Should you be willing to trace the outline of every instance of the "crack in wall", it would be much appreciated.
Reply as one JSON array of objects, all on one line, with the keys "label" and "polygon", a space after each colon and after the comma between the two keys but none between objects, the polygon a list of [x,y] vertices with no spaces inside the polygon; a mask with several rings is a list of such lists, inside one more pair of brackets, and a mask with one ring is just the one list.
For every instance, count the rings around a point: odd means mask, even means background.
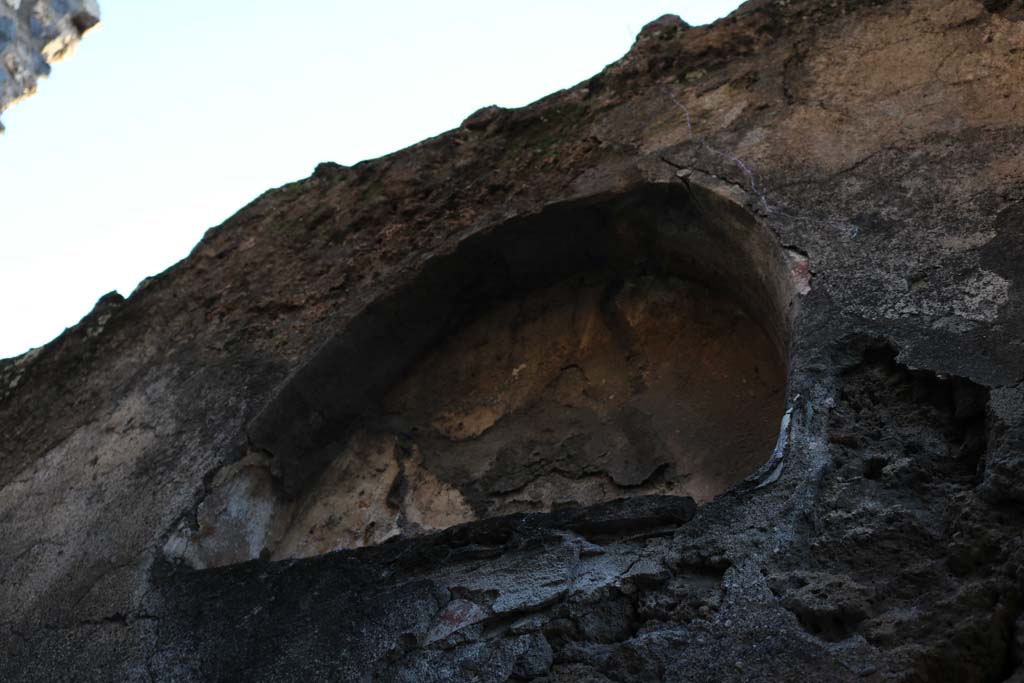
[{"label": "crack in wall", "polygon": [[[747,186],[737,183],[733,183],[745,190],[749,190],[758,200],[764,210],[769,214],[781,212],[768,204],[766,192],[758,187],[757,177],[748,165],[738,157],[711,145],[704,136],[696,136],[688,107],[684,104],[667,88],[662,88],[662,91],[674,105],[682,111],[685,117],[688,136],[702,148],[717,156],[726,160],[740,169],[747,181]],[[715,174],[707,173],[714,177],[719,177]]]}]

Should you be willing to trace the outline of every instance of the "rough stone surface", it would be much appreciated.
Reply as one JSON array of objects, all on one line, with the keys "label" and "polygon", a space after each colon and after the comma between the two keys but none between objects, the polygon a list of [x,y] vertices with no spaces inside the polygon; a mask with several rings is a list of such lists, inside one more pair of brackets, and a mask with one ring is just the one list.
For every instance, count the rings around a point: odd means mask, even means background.
[{"label": "rough stone surface", "polygon": [[98,24],[100,16],[97,0],[0,0],[0,113],[18,100],[31,95],[35,92],[38,78],[47,76],[50,71],[50,64],[68,55],[86,31]]},{"label": "rough stone surface", "polygon": [[[455,130],[389,156],[350,167],[322,163],[310,178],[266,193],[207,235],[187,258],[128,297],[104,296],[94,312],[46,347],[0,364],[0,680],[519,681],[554,683],[661,681],[1022,681],[1024,472],[1024,10],[1018,1],[753,1],[713,26],[692,28],[671,17],[645,26],[630,53],[591,79],[520,110],[482,108]],[[646,495],[477,519],[426,534],[388,535],[294,552],[303,559],[276,559],[263,539],[289,537],[267,502],[338,496],[367,502],[346,518],[349,532],[367,531],[353,515],[374,515],[424,490],[441,527],[494,498],[442,495],[452,483],[406,427],[421,423],[472,434],[491,419],[434,420],[457,407],[444,394],[504,406],[497,365],[470,360],[497,340],[504,303],[552,290],[592,272],[625,282],[678,277],[734,301],[785,357],[784,427],[747,478],[700,506],[684,495]],[[433,376],[439,401],[419,401],[401,382]],[[507,422],[566,430],[515,408],[481,436]],[[477,367],[477,384],[445,370]],[[473,346],[473,329],[495,329]],[[635,384],[650,391],[665,374]]]}]

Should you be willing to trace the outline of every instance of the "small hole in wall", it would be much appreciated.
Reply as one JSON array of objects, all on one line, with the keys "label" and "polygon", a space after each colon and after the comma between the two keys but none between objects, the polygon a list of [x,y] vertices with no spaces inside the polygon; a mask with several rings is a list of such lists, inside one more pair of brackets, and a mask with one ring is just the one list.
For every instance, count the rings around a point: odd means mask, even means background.
[{"label": "small hole in wall", "polygon": [[419,276],[364,310],[308,361],[249,428],[254,443],[262,449],[224,473],[204,503],[209,509],[189,539],[172,538],[168,552],[196,566],[212,566],[261,556],[282,559],[370,545],[494,516],[590,505],[627,496],[669,493],[708,502],[759,468],[772,452],[785,402],[789,319],[793,300],[790,266],[773,237],[740,208],[716,197],[656,185],[611,199],[573,204],[488,231],[425,264]]},{"label": "small hole in wall", "polygon": [[881,479],[885,467],[888,463],[887,458],[877,457],[871,457],[865,460],[864,467],[863,476],[868,479],[873,480],[877,480]]}]

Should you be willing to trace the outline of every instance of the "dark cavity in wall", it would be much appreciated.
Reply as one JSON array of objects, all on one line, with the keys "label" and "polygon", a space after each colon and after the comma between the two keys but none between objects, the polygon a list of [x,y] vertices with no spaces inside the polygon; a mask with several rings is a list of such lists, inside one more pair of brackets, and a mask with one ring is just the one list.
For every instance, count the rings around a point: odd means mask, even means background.
[{"label": "dark cavity in wall", "polygon": [[897,362],[897,352],[890,344],[860,342],[860,361],[844,372],[828,425],[831,466],[826,470],[809,531],[816,542],[780,562],[771,579],[772,591],[810,634],[832,643],[860,636],[878,649],[902,652],[907,661],[918,662],[920,680],[1001,680],[1016,664],[1012,640],[1014,620],[1020,609],[1019,561],[1011,555],[1023,519],[1019,509],[989,504],[982,492],[993,427],[989,407],[989,389],[964,378],[911,369]]},{"label": "dark cavity in wall", "polygon": [[[744,208],[698,186],[648,185],[621,195],[567,203],[464,239],[453,251],[428,258],[416,276],[353,318],[290,379],[248,429],[255,453],[221,474],[198,514],[197,530],[210,550],[198,558],[196,539],[172,541],[170,551],[202,567],[267,554],[273,558],[313,555],[344,547],[356,547],[498,515],[589,505],[626,496],[672,494],[708,501],[756,470],[770,455],[784,409],[789,327],[794,295],[789,258]],[[230,510],[248,510],[233,521]],[[203,535],[204,524],[220,533]]]}]

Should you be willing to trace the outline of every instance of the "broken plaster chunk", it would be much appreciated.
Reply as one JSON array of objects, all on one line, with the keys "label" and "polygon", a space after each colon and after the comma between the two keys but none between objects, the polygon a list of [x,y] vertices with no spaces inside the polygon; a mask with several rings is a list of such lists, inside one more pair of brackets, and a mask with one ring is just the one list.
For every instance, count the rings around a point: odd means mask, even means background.
[{"label": "broken plaster chunk", "polygon": [[487,575],[478,573],[473,565],[460,565],[452,568],[446,582],[448,590],[461,595],[494,595],[489,608],[496,615],[532,612],[552,603],[566,594],[571,588],[578,572],[579,558],[578,548],[563,539],[561,543],[543,546],[524,552],[511,552],[495,561]]},{"label": "broken plaster chunk", "polygon": [[487,618],[489,614],[486,610],[474,602],[463,599],[454,599],[437,614],[427,634],[424,644],[430,644],[444,639],[465,628],[476,624]]},{"label": "broken plaster chunk", "polygon": [[811,290],[811,285],[812,275],[809,258],[805,255],[793,249],[786,249],[785,251],[789,264],[789,272],[795,289],[798,294],[802,296],[808,294]]},{"label": "broken plaster chunk", "polygon": [[221,468],[211,482],[209,492],[196,508],[196,526],[194,530],[183,523],[164,545],[163,552],[167,557],[197,569],[222,566],[259,558],[266,547],[271,546],[280,534],[288,511],[275,498],[269,464],[261,454],[251,454],[238,461]]}]

